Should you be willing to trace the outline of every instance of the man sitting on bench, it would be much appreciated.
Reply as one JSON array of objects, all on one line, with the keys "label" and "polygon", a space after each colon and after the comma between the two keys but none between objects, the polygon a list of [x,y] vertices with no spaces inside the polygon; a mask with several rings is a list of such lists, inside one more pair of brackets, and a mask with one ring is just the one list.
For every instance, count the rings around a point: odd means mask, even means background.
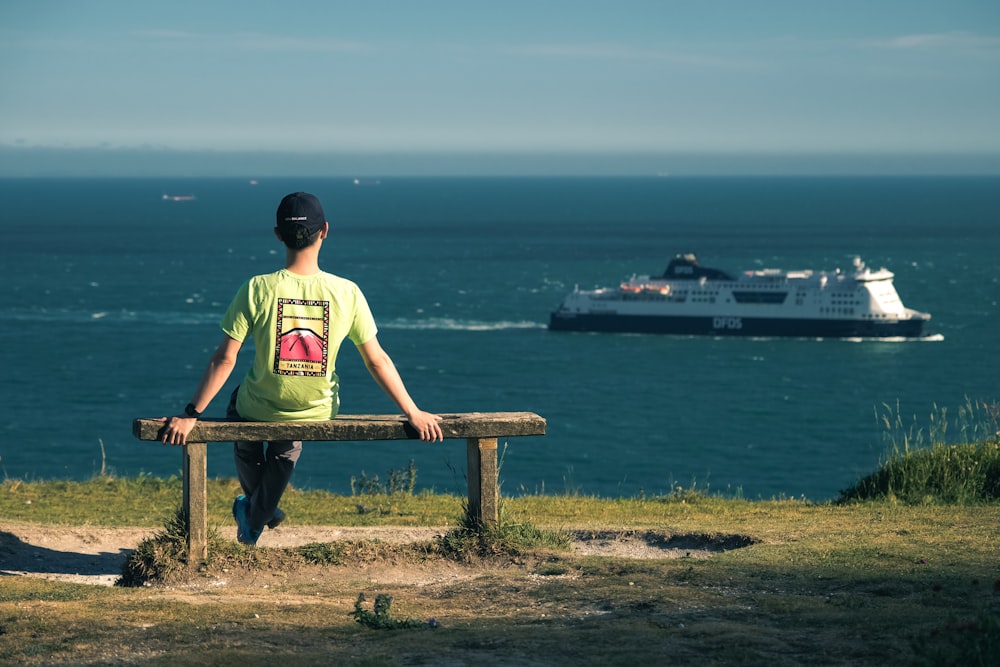
[{"label": "man sitting on bench", "polygon": [[[339,381],[335,369],[336,354],[344,338],[351,338],[373,378],[401,410],[422,441],[442,441],[441,417],[419,409],[408,393],[393,362],[377,341],[377,328],[364,295],[355,283],[319,269],[319,251],[330,230],[319,200],[312,194],[297,192],[284,197],[277,208],[275,234],[286,247],[286,267],[274,273],[255,276],[242,285],[222,319],[223,339],[210,359],[198,387],[182,414],[163,419],[162,444],[184,445],[196,422],[229,378],[243,342],[252,335],[256,350],[253,365],[232,395],[227,412],[228,419],[270,422],[293,421],[319,421],[333,419],[339,410]],[[234,502],[233,513],[237,526],[237,538],[242,544],[255,545],[265,526],[275,527],[285,517],[278,505],[301,452],[302,441],[259,442],[236,442],[234,447],[236,470],[243,492]]]}]

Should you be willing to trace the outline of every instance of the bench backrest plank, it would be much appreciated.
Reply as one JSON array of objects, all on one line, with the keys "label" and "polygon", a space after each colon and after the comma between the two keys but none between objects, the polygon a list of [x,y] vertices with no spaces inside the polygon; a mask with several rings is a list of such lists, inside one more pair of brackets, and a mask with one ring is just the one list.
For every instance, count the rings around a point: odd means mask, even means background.
[{"label": "bench backrest plank", "polygon": [[[402,415],[340,415],[332,420],[313,422],[238,422],[219,419],[201,419],[187,438],[192,442],[214,442],[275,440],[330,441],[359,441],[417,439],[418,436]],[[486,438],[545,435],[546,421],[538,415],[528,412],[501,412],[497,413],[466,413],[442,415],[441,427],[445,438]],[[164,422],[153,419],[136,419],[133,423],[133,434],[139,440],[157,441]]]}]

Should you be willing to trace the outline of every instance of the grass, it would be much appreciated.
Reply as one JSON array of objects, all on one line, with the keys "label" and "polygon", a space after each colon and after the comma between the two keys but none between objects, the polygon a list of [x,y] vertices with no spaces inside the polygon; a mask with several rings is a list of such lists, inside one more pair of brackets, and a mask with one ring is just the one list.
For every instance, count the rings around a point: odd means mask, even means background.
[{"label": "grass", "polygon": [[[888,454],[878,470],[862,479],[841,494],[840,501],[873,499],[911,504],[966,504],[1000,501],[1000,403],[967,400],[956,420],[949,420],[947,410],[935,407],[928,420],[926,429],[920,425],[915,417],[910,421],[904,420],[897,407],[885,406],[878,419],[883,424]],[[959,435],[957,443],[948,444],[949,424],[953,424]]]},{"label": "grass", "polygon": [[[215,587],[204,573],[189,585],[113,588],[69,584],[24,577],[6,577],[0,590],[0,663],[37,664],[117,663],[262,665],[282,661],[297,664],[391,665],[414,664],[658,664],[667,655],[676,663],[719,664],[989,664],[998,638],[996,623],[1000,609],[1000,546],[995,539],[1000,509],[997,503],[946,506],[865,500],[838,505],[791,501],[751,501],[687,494],[681,499],[604,499],[586,496],[531,496],[504,500],[506,540],[522,545],[514,560],[486,565],[434,554],[404,559],[385,543],[314,545],[291,550],[248,549],[229,540],[212,543],[230,570],[228,587]],[[51,523],[39,517],[66,517],[112,500],[99,525],[119,525],[134,511],[170,534],[180,487],[160,496],[151,480],[95,480],[85,484],[5,482],[0,488],[0,514],[10,520]],[[671,535],[747,535],[753,544],[708,557],[646,560],[573,555],[553,543],[527,547],[516,538],[519,530],[532,539],[534,525],[542,532],[649,530]],[[462,532],[462,499],[446,496],[410,495],[364,499],[386,512],[358,514],[356,499],[296,490],[289,521],[335,525],[418,525],[420,516]],[[235,481],[212,481],[213,521],[224,521]],[[394,580],[391,572],[428,570],[434,575],[425,584]],[[362,592],[370,601],[391,599],[391,608],[355,607]],[[428,632],[430,618],[440,627]]]},{"label": "grass", "polygon": [[893,453],[878,471],[864,478],[841,494],[841,500],[874,499],[911,504],[968,504],[1000,501],[1000,439],[977,444],[957,445],[935,445],[928,449],[912,451],[907,454],[899,452]]},{"label": "grass", "polygon": [[[176,477],[165,479],[144,476],[135,478],[97,477],[87,481],[51,481],[29,482],[8,479],[0,484],[0,515],[8,519],[60,525],[160,527],[171,519],[182,493],[182,481]],[[318,490],[306,491],[290,487],[280,503],[299,525],[369,526],[374,525],[450,525],[462,511],[462,497],[419,493],[376,494],[341,496]],[[214,479],[208,481],[207,494],[210,525],[228,525],[232,520],[231,511],[233,498],[241,492],[234,479]]]}]

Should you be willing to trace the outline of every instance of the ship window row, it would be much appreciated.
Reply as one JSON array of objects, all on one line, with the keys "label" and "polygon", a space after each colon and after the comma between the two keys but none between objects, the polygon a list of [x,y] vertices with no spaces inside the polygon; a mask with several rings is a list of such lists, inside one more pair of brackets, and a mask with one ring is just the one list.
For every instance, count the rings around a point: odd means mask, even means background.
[{"label": "ship window row", "polygon": [[733,297],[737,303],[779,304],[784,302],[787,296],[787,292],[768,292],[746,291],[733,291]]},{"label": "ship window row", "polygon": [[820,310],[821,314],[848,315],[855,315],[855,308],[851,307],[821,307]]}]

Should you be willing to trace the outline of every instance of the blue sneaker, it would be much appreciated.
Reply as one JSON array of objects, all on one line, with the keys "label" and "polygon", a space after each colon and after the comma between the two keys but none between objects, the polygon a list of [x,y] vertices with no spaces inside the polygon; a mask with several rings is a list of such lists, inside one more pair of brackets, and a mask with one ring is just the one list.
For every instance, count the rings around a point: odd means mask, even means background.
[{"label": "blue sneaker", "polygon": [[277,528],[285,519],[286,515],[280,508],[276,508],[272,517],[272,518],[266,525],[268,528],[273,529]]},{"label": "blue sneaker", "polygon": [[237,525],[237,539],[241,544],[254,546],[261,535],[262,529],[254,530],[249,523],[249,500],[243,495],[239,495],[234,502],[232,512]]}]

